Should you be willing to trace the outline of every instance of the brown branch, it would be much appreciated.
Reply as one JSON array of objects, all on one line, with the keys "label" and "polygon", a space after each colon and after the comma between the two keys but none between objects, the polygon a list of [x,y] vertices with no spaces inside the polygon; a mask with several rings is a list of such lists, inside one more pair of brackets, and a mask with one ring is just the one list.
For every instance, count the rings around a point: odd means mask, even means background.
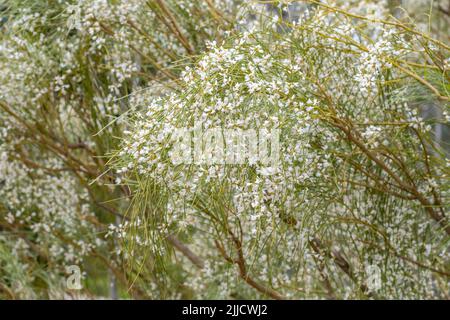
[{"label": "brown branch", "polygon": [[331,258],[338,267],[356,284],[359,286],[359,290],[368,297],[373,297],[373,294],[369,292],[368,287],[364,284],[358,284],[357,278],[355,276],[348,261],[344,258],[340,252],[336,250],[329,250],[325,248],[325,247],[319,239],[315,237],[310,242],[312,249],[318,254],[323,255],[329,258]]},{"label": "brown branch", "polygon": [[[156,3],[164,15],[164,16],[155,11],[155,12],[163,22],[172,32],[178,39],[185,48],[187,52],[191,55],[195,53],[195,51],[191,45],[188,40],[182,33],[180,28],[177,23],[175,18],[165,4],[163,0],[155,0]],[[167,17],[169,21],[166,20]]]},{"label": "brown branch", "polygon": [[228,232],[231,237],[235,247],[237,251],[238,257],[234,262],[238,265],[240,276],[245,282],[254,288],[258,291],[276,300],[284,300],[287,299],[276,291],[270,288],[264,286],[254,280],[248,273],[244,256],[242,247],[242,243],[234,234],[229,228],[227,228]]},{"label": "brown branch", "polygon": [[446,216],[435,211],[431,206],[432,206],[429,202],[415,187],[405,183],[398,175],[387,166],[387,164],[377,157],[375,153],[368,149],[354,134],[351,129],[344,124],[341,119],[334,118],[333,125],[343,131],[349,140],[357,146],[367,157],[369,159],[375,163],[385,172],[405,191],[409,193],[415,197],[422,205],[429,216],[438,223],[445,231],[450,236],[450,226],[447,221]]},{"label": "brown branch", "polygon": [[182,243],[175,235],[172,234],[167,236],[167,239],[169,242],[171,244],[179,251],[185,256],[196,266],[200,269],[204,269],[204,261],[198,256],[189,249],[189,247]]}]

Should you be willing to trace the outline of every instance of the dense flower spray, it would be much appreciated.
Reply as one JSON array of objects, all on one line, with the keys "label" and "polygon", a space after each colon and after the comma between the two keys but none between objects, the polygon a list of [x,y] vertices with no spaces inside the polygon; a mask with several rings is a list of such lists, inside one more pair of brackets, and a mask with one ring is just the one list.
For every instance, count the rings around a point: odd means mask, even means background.
[{"label": "dense flower spray", "polygon": [[[448,298],[448,149],[445,143],[449,101],[448,9],[439,1],[343,0],[312,1],[162,0],[3,0],[0,9],[0,298],[87,298],[99,297],[150,298]],[[69,283],[70,270],[80,270],[80,282],[75,290]]]},{"label": "dense flower spray", "polygon": [[[139,265],[145,263],[144,248],[150,249],[157,260],[172,256],[167,250],[167,238],[175,234],[187,239],[206,264],[200,271],[205,280],[213,281],[226,271],[227,284],[220,288],[220,297],[228,297],[239,289],[230,274],[237,273],[247,284],[247,290],[273,297],[338,297],[342,298],[373,297],[405,298],[441,296],[446,291],[434,290],[446,276],[445,265],[449,258],[444,244],[450,232],[444,208],[448,192],[447,176],[448,165],[441,162],[441,155],[433,154],[428,141],[431,125],[417,114],[416,86],[422,87],[422,98],[443,101],[442,106],[448,105],[448,95],[421,76],[421,68],[433,68],[445,77],[447,71],[445,65],[421,66],[422,52],[435,56],[448,53],[447,48],[418,36],[411,40],[401,27],[373,21],[354,21],[351,13],[333,11],[327,7],[304,12],[296,22],[269,19],[249,31],[243,31],[219,45],[214,43],[193,67],[187,67],[182,77],[184,90],[149,100],[135,118],[115,165],[135,190],[136,209],[131,211],[131,221],[125,225],[124,246]],[[171,162],[171,155],[178,142],[177,129],[186,126],[203,133],[203,148],[207,149],[208,129],[221,127],[224,141],[230,138],[230,130],[279,130],[280,162],[270,168],[258,161],[255,148],[245,163]],[[198,275],[190,284],[206,297],[214,293],[199,288]]]}]

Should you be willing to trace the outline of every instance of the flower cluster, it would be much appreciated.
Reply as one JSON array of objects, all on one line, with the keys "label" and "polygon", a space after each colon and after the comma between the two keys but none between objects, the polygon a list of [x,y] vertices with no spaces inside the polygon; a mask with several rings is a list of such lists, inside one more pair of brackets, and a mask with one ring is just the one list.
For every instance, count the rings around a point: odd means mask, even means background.
[{"label": "flower cluster", "polygon": [[[439,216],[446,195],[445,168],[420,154],[428,149],[421,142],[430,126],[411,109],[414,102],[405,92],[411,80],[400,80],[403,69],[396,69],[420,42],[407,41],[399,28],[370,26],[365,31],[347,16],[318,10],[304,15],[299,23],[276,22],[285,32],[274,32],[273,20],[249,31],[243,31],[221,45],[215,45],[182,75],[184,89],[159,98],[150,98],[144,108],[137,113],[116,163],[118,170],[136,190],[135,200],[139,205],[132,215],[148,217],[149,221],[132,230],[125,242],[140,245],[139,239],[146,235],[156,247],[152,252],[158,256],[167,236],[174,233],[188,237],[208,264],[195,279],[211,277],[211,273],[234,269],[233,263],[251,269],[247,274],[277,290],[285,297],[318,297],[323,296],[353,298],[363,295],[396,298],[434,297],[437,284],[431,269],[416,269],[422,262],[432,269],[430,262],[436,257],[443,271],[449,254],[439,244],[449,236],[442,228],[442,219],[431,219],[426,215]],[[257,161],[248,161],[244,165],[220,164],[180,164],[169,161],[174,144],[173,133],[179,127],[195,127],[199,122],[203,129],[217,127],[228,129],[280,129],[281,158],[279,167],[267,168]],[[370,282],[372,266],[379,268],[379,287]],[[233,294],[236,285],[231,279],[227,290],[220,288],[220,296]],[[440,181],[430,187],[428,167]],[[438,204],[437,213],[425,208],[430,203]],[[328,283],[321,293],[314,293],[321,283]],[[209,256],[213,249],[223,260]],[[438,241],[431,240],[435,231],[440,233]],[[197,283],[198,291],[206,286]],[[407,159],[413,150],[417,154]],[[345,283],[335,287],[332,283]]]}]

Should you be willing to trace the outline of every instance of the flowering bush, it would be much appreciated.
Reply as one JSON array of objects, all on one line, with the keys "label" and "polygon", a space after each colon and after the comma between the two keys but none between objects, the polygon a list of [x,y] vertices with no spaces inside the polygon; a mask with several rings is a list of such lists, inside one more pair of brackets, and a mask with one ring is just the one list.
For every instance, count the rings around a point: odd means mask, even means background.
[{"label": "flowering bush", "polygon": [[[17,288],[8,268],[0,268],[2,292],[7,297],[49,297],[53,291],[65,291],[66,267],[76,263],[87,273],[86,282],[102,289],[93,294],[108,295],[108,278],[112,278],[127,296],[128,283],[119,258],[115,253],[116,240],[104,238],[111,223],[119,223],[128,204],[128,188],[114,185],[115,172],[105,173],[105,153],[115,149],[123,128],[118,117],[130,109],[126,96],[151,84],[150,90],[157,92],[176,85],[182,58],[202,52],[206,41],[219,37],[234,24],[226,18],[236,10],[239,3],[218,1],[176,1],[166,2],[89,0],[85,1],[21,1],[7,0],[1,6],[0,79],[1,86],[0,101],[0,173],[0,216],[2,244],[24,253],[17,256],[17,267],[27,278],[43,269],[41,280],[27,280],[27,295]],[[129,293],[133,296],[139,295],[133,288]],[[4,264],[11,265],[5,257]]]},{"label": "flowering bush", "polygon": [[[450,231],[444,213],[444,199],[448,198],[447,164],[430,150],[427,136],[432,127],[418,115],[414,107],[420,91],[420,99],[449,101],[443,85],[434,83],[433,77],[445,76],[446,64],[421,65],[423,50],[432,56],[444,54],[447,48],[420,35],[406,41],[407,32],[398,25],[384,25],[370,21],[367,26],[354,22],[349,14],[320,9],[307,13],[292,24],[275,19],[255,30],[237,33],[234,39],[213,47],[182,75],[184,90],[159,99],[152,98],[135,119],[123,150],[119,153],[118,172],[128,173],[128,183],[136,188],[135,206],[127,229],[130,235],[126,242],[134,259],[144,264],[143,248],[151,248],[155,257],[168,255],[164,239],[174,233],[188,239],[203,259],[209,262],[206,281],[211,281],[211,273],[234,272],[258,292],[273,297],[328,297],[351,298],[366,296],[380,296],[392,298],[433,297],[443,294],[433,291],[440,276],[446,277],[447,250],[444,244]],[[175,143],[172,132],[186,125],[199,132],[216,127],[226,130],[279,129],[280,161],[268,167],[250,155],[244,165],[210,162],[200,158],[196,163],[175,163],[169,158]],[[227,297],[237,291],[235,279],[228,276],[228,285],[220,288],[220,297]],[[380,287],[370,288],[371,265],[379,268]],[[222,131],[226,146],[233,144],[227,131]],[[200,134],[200,147],[206,147],[208,136]],[[422,68],[430,68],[430,76],[421,77]],[[211,292],[199,290],[207,298]],[[205,154],[216,152],[210,148]]]},{"label": "flowering bush", "polygon": [[[163,298],[395,298],[448,298],[450,224],[447,217],[449,160],[441,132],[448,122],[450,49],[440,31],[448,23],[444,8],[427,33],[412,22],[422,23],[421,14],[408,16],[390,1],[309,1],[245,5],[235,1],[59,1],[57,6],[7,1],[0,55],[0,121],[3,127],[0,137],[0,260],[0,290],[8,297],[57,297],[74,292],[65,288],[66,266],[82,266],[86,296],[108,295],[108,280],[112,296]],[[438,117],[424,117],[431,105]]]}]

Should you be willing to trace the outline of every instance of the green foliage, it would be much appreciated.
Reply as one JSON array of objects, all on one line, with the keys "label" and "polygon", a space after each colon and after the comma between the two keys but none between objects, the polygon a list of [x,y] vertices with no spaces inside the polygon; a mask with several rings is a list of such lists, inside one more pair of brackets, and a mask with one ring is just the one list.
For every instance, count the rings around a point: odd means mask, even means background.
[{"label": "green foliage", "polygon": [[[403,11],[392,1],[275,1],[269,3],[211,0],[5,0],[0,2],[0,297],[10,299],[102,298],[275,298],[448,298],[449,188],[448,142],[442,137],[449,120],[449,73],[448,16],[440,3],[406,3]],[[280,159],[269,164],[251,156],[242,163],[174,163],[176,143],[192,133],[178,129],[195,127],[200,122],[205,129],[254,130],[260,135],[279,129]],[[68,267],[75,264],[82,270],[81,291],[67,289]]]}]

